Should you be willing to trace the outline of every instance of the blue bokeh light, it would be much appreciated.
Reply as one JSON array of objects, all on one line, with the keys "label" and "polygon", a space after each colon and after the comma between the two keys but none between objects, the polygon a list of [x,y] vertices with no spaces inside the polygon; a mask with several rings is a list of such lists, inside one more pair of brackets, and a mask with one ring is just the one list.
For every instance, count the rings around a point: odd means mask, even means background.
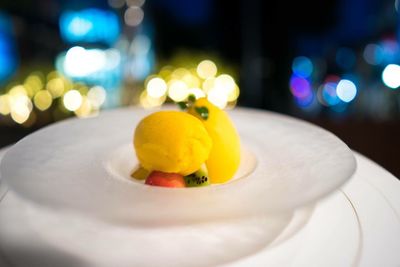
[{"label": "blue bokeh light", "polygon": [[368,64],[374,65],[378,65],[382,63],[384,55],[382,54],[384,53],[383,49],[380,45],[374,44],[368,44],[365,48],[363,54],[363,56],[365,60]]},{"label": "blue bokeh light", "polygon": [[391,39],[384,39],[380,44],[382,56],[381,64],[386,64],[395,63],[400,60],[400,51],[398,43],[395,40]]},{"label": "blue bokeh light", "polygon": [[324,84],[322,88],[322,97],[324,101],[325,101],[327,105],[332,106],[339,104],[341,101],[336,92],[337,83],[333,82],[328,82]]},{"label": "blue bokeh light", "polygon": [[300,57],[296,57],[293,61],[292,66],[293,73],[301,77],[306,78],[310,77],[313,71],[313,64],[311,60],[307,57],[303,56],[298,56]]},{"label": "blue bokeh light", "polygon": [[88,43],[103,42],[111,46],[116,41],[120,34],[120,27],[118,18],[116,14],[110,11],[93,8],[77,11],[66,11],[61,14],[59,24],[62,38],[66,41],[70,43],[86,42]]},{"label": "blue bokeh light", "polygon": [[302,108],[306,108],[310,106],[313,102],[315,97],[313,92],[311,90],[310,93],[304,97],[300,98],[299,97],[295,97],[295,102],[297,105],[298,106]]},{"label": "blue bokeh light", "polygon": [[17,67],[17,63],[15,47],[13,36],[11,30],[12,29],[11,20],[6,14],[0,12],[0,83],[5,82],[15,71]]},{"label": "blue bokeh light", "polygon": [[346,79],[341,79],[337,85],[336,92],[336,93],[340,100],[347,103],[352,101],[356,96],[357,92],[357,88],[355,84],[351,81]]}]

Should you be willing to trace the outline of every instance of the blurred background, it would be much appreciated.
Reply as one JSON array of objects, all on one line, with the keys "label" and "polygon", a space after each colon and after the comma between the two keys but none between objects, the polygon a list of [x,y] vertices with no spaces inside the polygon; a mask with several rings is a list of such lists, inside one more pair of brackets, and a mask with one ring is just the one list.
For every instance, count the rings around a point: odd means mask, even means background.
[{"label": "blurred background", "polygon": [[332,131],[354,149],[373,159],[400,178],[400,61],[398,0],[338,0],[272,1],[250,0],[245,1],[181,0],[43,0],[39,1],[19,0],[1,0],[0,5],[0,147],[11,144],[41,127],[66,118],[76,116],[80,118],[95,116],[102,110],[137,104],[145,108],[158,107],[164,103],[184,101],[191,93],[197,97],[206,96],[219,107],[229,109],[237,105],[274,111],[302,118]]}]

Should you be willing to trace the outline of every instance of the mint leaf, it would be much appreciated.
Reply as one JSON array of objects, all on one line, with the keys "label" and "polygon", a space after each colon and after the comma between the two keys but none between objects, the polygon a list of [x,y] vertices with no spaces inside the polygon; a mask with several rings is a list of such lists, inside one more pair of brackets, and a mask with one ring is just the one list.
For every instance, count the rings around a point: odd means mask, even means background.
[{"label": "mint leaf", "polygon": [[207,120],[209,116],[209,111],[207,107],[203,106],[201,107],[194,107],[195,111],[200,115],[202,119]]}]

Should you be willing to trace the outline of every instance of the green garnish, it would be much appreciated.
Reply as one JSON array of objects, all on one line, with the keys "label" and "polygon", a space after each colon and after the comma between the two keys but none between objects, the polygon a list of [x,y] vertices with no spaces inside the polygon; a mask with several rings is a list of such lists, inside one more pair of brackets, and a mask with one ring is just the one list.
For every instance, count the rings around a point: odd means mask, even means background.
[{"label": "green garnish", "polygon": [[188,96],[188,101],[189,103],[193,103],[197,100],[196,99],[195,95],[191,94]]},{"label": "green garnish", "polygon": [[202,119],[207,120],[209,116],[209,111],[207,107],[203,106],[199,107],[193,106],[196,100],[196,99],[195,95],[191,94],[190,94],[187,99],[187,101],[181,101],[176,103],[182,111],[183,110],[187,110],[193,107],[195,111],[199,114]]},{"label": "green garnish", "polygon": [[207,120],[209,116],[209,111],[207,107],[203,106],[201,107],[194,107],[195,111],[200,115],[202,119]]},{"label": "green garnish", "polygon": [[177,104],[181,110],[185,110],[189,107],[188,106],[187,102],[182,102],[184,101],[180,102],[177,102]]}]

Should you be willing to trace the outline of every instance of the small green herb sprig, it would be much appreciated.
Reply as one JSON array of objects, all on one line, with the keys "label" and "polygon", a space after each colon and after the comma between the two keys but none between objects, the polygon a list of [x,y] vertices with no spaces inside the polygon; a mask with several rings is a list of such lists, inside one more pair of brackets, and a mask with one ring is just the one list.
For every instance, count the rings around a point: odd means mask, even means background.
[{"label": "small green herb sprig", "polygon": [[[177,104],[181,110],[187,110],[191,108],[194,104],[196,100],[196,98],[192,93],[190,96],[189,94],[187,101],[185,101],[177,102]],[[203,106],[197,107],[199,106],[194,106],[194,110],[198,113],[203,120],[207,120],[209,116],[209,111],[207,107]]]}]

